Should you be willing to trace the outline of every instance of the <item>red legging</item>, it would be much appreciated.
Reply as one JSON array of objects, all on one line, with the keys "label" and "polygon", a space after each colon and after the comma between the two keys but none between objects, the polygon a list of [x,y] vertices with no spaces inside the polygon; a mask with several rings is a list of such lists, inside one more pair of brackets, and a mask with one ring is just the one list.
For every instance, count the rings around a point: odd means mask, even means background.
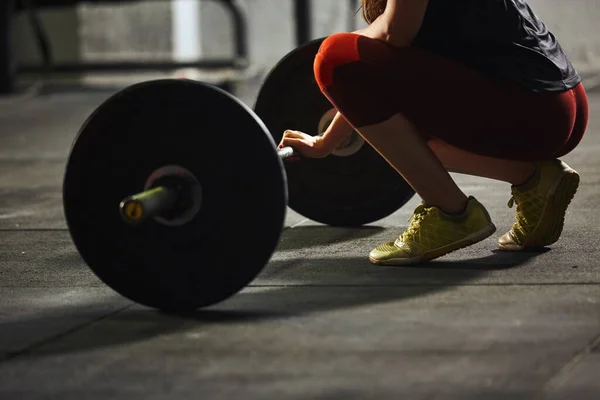
[{"label": "red legging", "polygon": [[582,139],[588,123],[588,102],[583,84],[564,92],[534,92],[512,83],[490,79],[469,68],[452,61],[416,48],[395,48],[381,41],[350,33],[339,33],[326,38],[315,59],[314,67],[315,77],[323,93],[351,125],[357,128],[382,122],[399,113],[409,119],[427,139],[435,138],[472,153],[497,158],[534,161],[560,157],[572,151]]}]

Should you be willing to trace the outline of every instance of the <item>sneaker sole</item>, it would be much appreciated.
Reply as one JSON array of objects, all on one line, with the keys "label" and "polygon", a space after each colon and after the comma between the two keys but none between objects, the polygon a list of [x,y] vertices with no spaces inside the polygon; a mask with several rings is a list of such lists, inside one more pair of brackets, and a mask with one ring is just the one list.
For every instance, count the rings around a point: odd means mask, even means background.
[{"label": "sneaker sole", "polygon": [[543,210],[541,219],[536,228],[522,246],[509,245],[505,246],[499,245],[501,249],[511,251],[520,251],[526,249],[532,249],[541,248],[556,243],[562,234],[567,209],[576,194],[580,181],[580,177],[578,173],[566,165],[563,175],[549,192],[544,210]]},{"label": "sneaker sole", "polygon": [[383,260],[377,260],[369,257],[370,262],[376,265],[387,266],[402,266],[413,265],[427,262],[432,260],[477,243],[487,238],[496,232],[496,226],[492,223],[485,228],[461,240],[440,248],[428,252],[418,257],[408,258],[394,258]]}]

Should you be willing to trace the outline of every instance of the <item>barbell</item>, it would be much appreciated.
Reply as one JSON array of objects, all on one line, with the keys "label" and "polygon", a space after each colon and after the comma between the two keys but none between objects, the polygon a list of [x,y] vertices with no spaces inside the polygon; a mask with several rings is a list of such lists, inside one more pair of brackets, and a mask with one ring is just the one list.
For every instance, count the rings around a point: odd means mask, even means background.
[{"label": "barbell", "polygon": [[296,154],[292,148],[276,148],[286,128],[321,134],[332,120],[335,110],[320,91],[313,77],[312,63],[322,40],[318,39],[291,52],[267,75],[253,110],[232,95],[210,84],[191,80],[161,79],[134,84],[109,97],[86,120],[72,144],[63,180],[63,206],[68,229],[77,251],[96,276],[119,294],[139,304],[171,312],[190,311],[220,302],[238,292],[258,276],[278,246],[288,207],[317,222],[338,226],[356,226],[376,221],[398,210],[415,194],[412,188],[356,133],[333,154],[323,159],[302,159],[296,162],[284,161]]}]

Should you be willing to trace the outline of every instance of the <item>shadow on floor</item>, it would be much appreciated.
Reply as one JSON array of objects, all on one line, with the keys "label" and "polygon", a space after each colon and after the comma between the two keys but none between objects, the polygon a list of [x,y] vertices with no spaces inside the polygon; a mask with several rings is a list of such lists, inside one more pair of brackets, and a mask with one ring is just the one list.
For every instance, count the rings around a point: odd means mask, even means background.
[{"label": "shadow on floor", "polygon": [[551,250],[550,248],[544,248],[537,251],[513,252],[509,252],[495,249],[491,251],[493,254],[487,256],[460,261],[453,261],[433,260],[427,264],[427,268],[431,268],[435,269],[439,268],[448,269],[475,270],[482,271],[505,270],[523,266],[536,257],[544,254]]},{"label": "shadow on floor", "polygon": [[336,227],[324,225],[314,225],[312,226],[302,226],[285,229],[278,247],[277,251],[305,249],[305,248],[327,244],[346,242],[354,240],[368,238],[387,230],[383,227],[368,226],[358,227]]},{"label": "shadow on floor", "polygon": [[[275,320],[279,320],[329,311],[350,309],[356,307],[401,301],[444,290],[451,286],[467,284],[472,280],[485,275],[487,271],[500,268],[514,268],[525,264],[539,253],[520,253],[510,256],[504,253],[496,253],[488,257],[462,262],[440,262],[428,264],[427,267],[399,268],[366,267],[364,258],[343,259],[339,266],[330,259],[304,261],[305,267],[315,272],[309,277],[327,276],[325,283],[311,283],[298,279],[290,284],[253,286],[223,302],[188,315],[170,315],[144,308],[127,308],[119,312],[88,320],[63,333],[41,340],[37,344],[5,356],[3,362],[19,357],[40,357],[109,348],[149,340],[160,336],[192,330],[196,332],[204,326],[230,324],[244,324]],[[59,325],[66,320],[85,320],[89,305],[72,304],[61,309],[54,309],[48,313],[20,319],[10,322],[0,322],[0,330],[11,332],[39,330]],[[101,304],[93,304],[96,310],[103,309]],[[339,284],[331,283],[336,277],[340,280]]]}]

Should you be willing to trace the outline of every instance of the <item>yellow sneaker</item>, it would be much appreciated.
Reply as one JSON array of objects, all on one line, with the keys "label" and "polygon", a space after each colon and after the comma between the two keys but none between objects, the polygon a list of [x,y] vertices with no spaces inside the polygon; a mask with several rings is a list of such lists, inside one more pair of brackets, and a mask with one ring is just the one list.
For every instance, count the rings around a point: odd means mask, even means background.
[{"label": "yellow sneaker", "polygon": [[516,202],[516,221],[509,232],[502,236],[498,242],[500,249],[510,251],[540,248],[553,244],[559,239],[563,229],[566,210],[577,190],[580,180],[578,173],[559,159],[538,163],[536,174],[525,184],[511,189],[513,195],[507,206],[511,208]]},{"label": "yellow sneaker", "polygon": [[419,204],[410,220],[410,225],[395,242],[388,242],[377,247],[369,254],[369,259],[372,263],[380,265],[411,265],[425,262],[478,242],[492,235],[496,230],[486,209],[473,197],[469,197],[467,207],[464,213],[458,216],[448,215],[435,206],[427,207]]}]

